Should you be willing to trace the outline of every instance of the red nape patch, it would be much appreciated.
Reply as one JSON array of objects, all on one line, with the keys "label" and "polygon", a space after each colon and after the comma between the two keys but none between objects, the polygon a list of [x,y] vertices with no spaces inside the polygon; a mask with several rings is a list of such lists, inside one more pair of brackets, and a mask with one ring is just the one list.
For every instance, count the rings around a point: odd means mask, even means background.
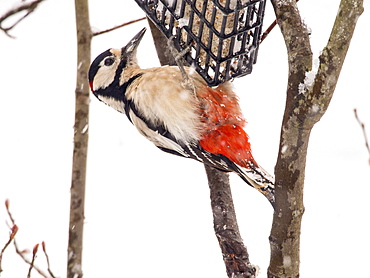
[{"label": "red nape patch", "polygon": [[200,144],[203,149],[214,154],[221,154],[225,156],[235,163],[245,168],[249,168],[250,163],[257,165],[251,153],[250,142],[249,144],[248,136],[244,130],[240,126],[234,125],[223,125],[209,131],[204,134],[202,140],[200,140]]},{"label": "red nape patch", "polygon": [[90,83],[89,81],[89,85],[92,93],[93,91],[94,93],[93,86],[93,81],[91,81]]}]

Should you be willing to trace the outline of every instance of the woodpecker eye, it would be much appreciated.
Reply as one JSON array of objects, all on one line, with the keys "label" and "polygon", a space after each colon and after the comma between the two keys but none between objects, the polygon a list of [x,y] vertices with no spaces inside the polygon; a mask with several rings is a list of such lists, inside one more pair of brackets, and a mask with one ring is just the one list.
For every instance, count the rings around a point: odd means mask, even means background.
[{"label": "woodpecker eye", "polygon": [[110,66],[114,63],[114,59],[112,58],[107,58],[106,60],[105,58],[104,65],[106,66]]}]

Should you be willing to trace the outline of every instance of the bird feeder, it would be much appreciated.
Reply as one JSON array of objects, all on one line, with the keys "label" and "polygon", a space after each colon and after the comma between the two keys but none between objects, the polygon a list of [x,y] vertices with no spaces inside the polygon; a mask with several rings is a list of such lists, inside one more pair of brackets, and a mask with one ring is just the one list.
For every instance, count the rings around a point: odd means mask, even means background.
[{"label": "bird feeder", "polygon": [[164,34],[168,38],[172,38],[175,47],[179,52],[188,51],[184,56],[185,60],[205,79],[209,86],[215,86],[233,78],[242,76],[251,73],[253,65],[256,61],[260,38],[266,0],[135,0],[147,15]]}]

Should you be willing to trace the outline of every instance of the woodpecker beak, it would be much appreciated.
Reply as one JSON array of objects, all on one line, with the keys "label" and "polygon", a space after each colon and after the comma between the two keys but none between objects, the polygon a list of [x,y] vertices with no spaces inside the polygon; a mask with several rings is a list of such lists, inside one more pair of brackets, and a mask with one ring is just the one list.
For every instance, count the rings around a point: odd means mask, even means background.
[{"label": "woodpecker beak", "polygon": [[126,55],[131,54],[135,52],[146,31],[146,30],[145,26],[141,31],[132,38],[127,45],[122,48],[122,55]]}]

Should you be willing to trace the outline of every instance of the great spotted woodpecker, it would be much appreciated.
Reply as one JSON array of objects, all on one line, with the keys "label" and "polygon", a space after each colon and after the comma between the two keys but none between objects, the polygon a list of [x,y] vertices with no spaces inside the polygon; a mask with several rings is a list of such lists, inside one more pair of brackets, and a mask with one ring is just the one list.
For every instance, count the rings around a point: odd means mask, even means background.
[{"label": "great spotted woodpecker", "polygon": [[235,172],[246,182],[259,191],[274,205],[274,178],[257,164],[252,155],[248,136],[243,128],[246,122],[242,115],[237,98],[229,81],[215,88],[209,87],[199,75],[190,68],[184,67],[187,77],[191,81],[191,86],[184,81],[184,75],[177,66],[165,66],[146,69],[141,69],[138,64],[136,56],[136,50],[145,32],[145,27],[121,49],[109,49],[99,55],[92,63],[89,72],[89,81],[92,92],[101,101],[127,116],[131,123],[135,125],[139,132],[163,151],[185,157],[194,159],[222,171]]}]

